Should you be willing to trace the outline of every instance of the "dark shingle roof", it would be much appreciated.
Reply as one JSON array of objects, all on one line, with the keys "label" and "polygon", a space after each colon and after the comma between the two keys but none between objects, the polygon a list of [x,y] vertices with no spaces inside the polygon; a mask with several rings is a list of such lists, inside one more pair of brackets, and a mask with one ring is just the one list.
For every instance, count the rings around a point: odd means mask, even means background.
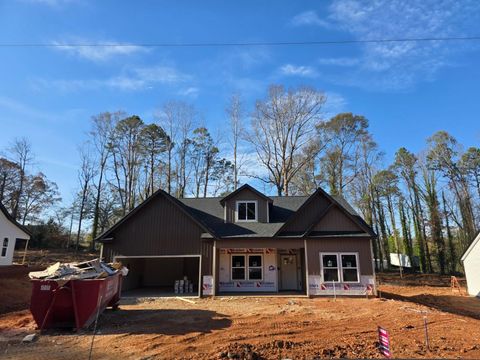
[{"label": "dark shingle roof", "polygon": [[301,196],[297,197],[269,197],[273,200],[270,210],[270,223],[253,222],[237,223],[224,223],[224,209],[220,202],[222,198],[215,197],[209,198],[187,198],[179,199],[191,213],[195,217],[202,220],[208,228],[212,229],[216,236],[221,237],[269,237],[273,236],[288,218],[293,215],[298,208],[303,204],[308,197],[306,196]]},{"label": "dark shingle roof", "polygon": [[[222,198],[218,197],[204,198],[184,198],[179,200],[192,215],[204,224],[207,228],[212,230],[215,236],[220,238],[253,237],[261,238],[274,236],[277,232],[284,224],[305,202],[310,196],[286,196],[284,197],[276,196],[269,197],[272,201],[269,214],[270,219],[269,223],[254,222],[228,223],[224,223],[224,209],[221,203]],[[334,196],[334,199],[352,215],[356,217],[360,218],[353,208],[340,196]],[[370,236],[363,232],[362,236]],[[212,237],[206,233],[204,237]]]}]

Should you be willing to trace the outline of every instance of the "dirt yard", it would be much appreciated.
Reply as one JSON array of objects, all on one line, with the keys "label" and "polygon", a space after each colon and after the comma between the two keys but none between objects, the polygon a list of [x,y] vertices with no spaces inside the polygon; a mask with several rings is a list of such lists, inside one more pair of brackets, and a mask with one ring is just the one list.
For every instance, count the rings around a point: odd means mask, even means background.
[{"label": "dirt yard", "polygon": [[[331,299],[230,297],[211,299],[195,299],[195,304],[173,298],[149,300],[122,305],[119,311],[107,310],[101,318],[93,350],[93,359],[218,359],[222,358],[255,359],[307,359],[339,357],[358,358],[381,358],[376,347],[377,337],[377,326],[382,326],[391,333],[393,357],[412,358],[480,358],[480,300],[451,294],[450,288],[432,287],[413,287],[382,285],[382,294],[390,299],[341,298],[335,301]],[[35,326],[28,310],[0,315],[0,357],[7,359],[87,359],[92,338],[92,331],[83,331],[77,334],[66,331],[51,331],[41,335],[36,342],[22,345],[21,340],[26,334],[35,333]],[[427,315],[430,340],[430,351],[426,348],[424,340],[423,313]]]},{"label": "dirt yard", "polygon": [[[61,249],[53,249],[45,250],[29,249],[27,253],[26,258],[25,265],[37,267],[37,266],[46,267],[56,262],[70,262],[90,260],[95,258],[100,255],[97,253],[81,251],[75,252],[71,250]],[[23,250],[15,250],[13,262],[18,264],[22,263],[23,257]]]},{"label": "dirt yard", "polygon": [[[0,314],[18,310],[28,309],[30,301],[31,287],[28,275],[29,271],[35,271],[42,270],[58,261],[63,262],[83,261],[95,258],[97,255],[93,253],[88,253],[80,252],[76,254],[65,250],[29,250],[25,265],[16,265],[0,267]],[[14,255],[14,260],[17,264],[22,262],[23,251],[16,251]]]},{"label": "dirt yard", "polygon": [[[331,298],[243,297],[221,297],[213,299],[195,299],[193,303],[173,298],[134,300],[126,299],[118,311],[108,310],[101,316],[93,350],[93,359],[258,359],[283,359],[352,358],[382,358],[377,349],[377,327],[382,326],[390,332],[393,356],[399,358],[480,358],[480,300],[453,293],[449,287],[449,278],[430,275],[407,275],[401,280],[397,274],[379,274],[381,298],[340,298],[335,301]],[[71,255],[60,252],[33,252],[29,267],[17,266],[0,269],[0,330],[0,359],[88,359],[93,330],[85,330],[78,333],[56,330],[39,334],[29,311],[30,285],[27,276],[28,272],[40,268],[55,261],[69,261],[93,258],[94,254]],[[426,348],[423,323],[423,316],[427,315],[430,349]],[[22,342],[24,335],[38,333],[38,341],[28,344]]]}]

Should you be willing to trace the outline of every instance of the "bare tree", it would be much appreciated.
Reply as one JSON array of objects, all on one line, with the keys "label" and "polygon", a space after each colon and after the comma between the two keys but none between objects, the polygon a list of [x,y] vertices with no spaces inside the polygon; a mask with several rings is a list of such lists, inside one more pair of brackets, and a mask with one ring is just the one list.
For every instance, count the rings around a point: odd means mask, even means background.
[{"label": "bare tree", "polygon": [[78,250],[79,246],[81,232],[82,222],[85,215],[85,210],[92,180],[93,180],[96,175],[95,165],[88,148],[87,147],[80,149],[81,166],[79,171],[78,178],[80,188],[79,195],[79,200],[78,221],[78,225],[76,239],[75,249]]},{"label": "bare tree", "polygon": [[302,150],[313,141],[315,133],[315,127],[321,120],[320,115],[321,109],[326,99],[324,94],[312,88],[307,87],[285,90],[283,86],[273,85],[269,89],[267,98],[262,101],[257,101],[255,110],[252,116],[252,129],[247,138],[256,152],[258,159],[268,172],[268,178],[258,177],[263,181],[274,186],[279,196],[284,195],[288,196],[290,184],[295,175],[317,154],[313,153],[307,153],[300,157]]},{"label": "bare tree", "polygon": [[17,199],[18,191],[18,182],[20,176],[21,170],[18,164],[5,158],[0,158],[0,202],[5,206],[6,206],[11,212],[13,208]]},{"label": "bare tree", "polygon": [[21,199],[23,195],[26,177],[26,170],[28,166],[32,164],[33,160],[33,155],[31,147],[31,143],[25,138],[18,138],[14,140],[14,141],[9,150],[10,154],[12,155],[12,159],[18,166],[20,171],[19,178],[19,183],[17,192],[15,197],[13,206],[12,215],[16,220],[20,217],[19,210]]},{"label": "bare tree", "polygon": [[164,104],[163,108],[159,117],[160,124],[165,131],[167,136],[167,172],[166,177],[167,191],[170,195],[172,192],[172,187],[173,179],[172,168],[174,160],[173,158],[174,154],[175,140],[176,142],[178,131],[178,125],[177,121],[178,117],[178,109],[181,105],[177,102],[170,101]]},{"label": "bare tree", "polygon": [[181,102],[178,109],[178,116],[177,120],[178,122],[178,143],[176,155],[176,193],[178,198],[183,198],[185,195],[189,180],[190,174],[189,175],[188,162],[189,153],[191,146],[191,137],[195,122],[196,116],[196,112],[193,106]]},{"label": "bare tree", "polygon": [[230,120],[231,136],[231,143],[233,150],[233,158],[234,180],[233,178],[234,186],[234,190],[236,190],[239,184],[238,179],[239,172],[241,164],[238,159],[238,150],[239,142],[241,139],[243,131],[243,122],[244,112],[243,105],[239,94],[233,94],[230,99],[227,107],[226,112]]},{"label": "bare tree", "polygon": [[112,135],[111,148],[113,162],[112,166],[122,210],[122,216],[135,207],[136,203],[137,184],[141,165],[141,132],[144,126],[143,121],[137,116],[130,116],[119,121],[116,125]]},{"label": "bare tree", "polygon": [[[96,151],[98,166],[98,177],[96,187],[96,193],[93,217],[92,234],[92,239],[95,239],[98,233],[99,208],[101,200],[104,178],[111,148],[109,144],[111,140],[114,126],[124,114],[120,112],[113,113],[105,112],[92,117],[92,128],[89,134]],[[92,247],[94,246],[94,242],[92,240]]]},{"label": "bare tree", "polygon": [[56,203],[61,200],[58,190],[57,184],[47,179],[45,175],[41,172],[35,175],[27,175],[25,178],[25,187],[24,194],[21,199],[20,207],[22,215],[21,221],[22,225],[25,225],[27,219],[36,221],[41,213],[52,206]]},{"label": "bare tree", "polygon": [[368,133],[368,121],[365,117],[348,113],[342,113],[335,116],[328,121],[320,124],[317,127],[319,138],[323,139],[323,143],[329,143],[321,160],[325,179],[329,186],[331,194],[336,194],[343,195],[344,189],[347,185],[355,179],[358,170],[357,163],[359,156],[359,150],[362,144],[362,140]]},{"label": "bare tree", "polygon": [[197,113],[194,107],[187,103],[180,101],[168,101],[163,107],[159,119],[159,123],[164,130],[167,136],[166,145],[167,158],[166,163],[166,180],[168,193],[173,193],[172,185],[175,181],[175,195],[178,197],[184,197],[188,181],[187,158],[189,154],[191,133],[194,128],[196,121]]}]

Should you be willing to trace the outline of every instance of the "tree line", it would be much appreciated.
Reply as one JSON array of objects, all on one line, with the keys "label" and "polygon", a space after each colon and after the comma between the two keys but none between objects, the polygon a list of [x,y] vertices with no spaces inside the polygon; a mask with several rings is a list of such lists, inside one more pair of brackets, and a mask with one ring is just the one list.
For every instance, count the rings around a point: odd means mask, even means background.
[{"label": "tree line", "polygon": [[14,218],[17,219],[20,224],[25,225],[29,222],[36,222],[41,220],[54,205],[58,204],[61,199],[56,183],[48,179],[46,175],[41,171],[31,172],[32,168],[35,163],[34,156],[30,142],[25,138],[16,138],[0,157],[0,201]]},{"label": "tree line", "polygon": [[[480,219],[480,149],[475,147],[464,149],[453,136],[444,131],[437,131],[426,140],[424,149],[417,153],[405,148],[399,148],[389,164],[370,131],[368,119],[359,114],[341,113],[328,119],[324,118],[325,93],[310,87],[286,88],[280,85],[271,85],[265,96],[249,107],[238,94],[232,96],[226,105],[223,126],[214,133],[202,125],[202,116],[192,104],[179,101],[167,101],[149,122],[121,111],[101,113],[92,117],[86,142],[79,148],[80,164],[75,200],[63,213],[70,223],[64,226],[70,243],[78,247],[82,240],[92,240],[160,188],[178,198],[189,197],[221,196],[237,188],[240,182],[254,180],[279,196],[309,195],[318,187],[323,187],[332,194],[342,196],[352,204],[378,235],[372,244],[377,267],[381,270],[391,267],[390,253],[405,254],[412,259],[418,259],[421,272],[455,273],[461,270],[460,257],[478,232]],[[17,196],[8,195],[10,209],[25,209]],[[25,210],[16,210],[16,218],[25,217]],[[21,156],[17,156],[16,166],[22,167]],[[18,174],[15,179],[18,189],[21,183]],[[24,178],[22,187],[29,188]]]}]

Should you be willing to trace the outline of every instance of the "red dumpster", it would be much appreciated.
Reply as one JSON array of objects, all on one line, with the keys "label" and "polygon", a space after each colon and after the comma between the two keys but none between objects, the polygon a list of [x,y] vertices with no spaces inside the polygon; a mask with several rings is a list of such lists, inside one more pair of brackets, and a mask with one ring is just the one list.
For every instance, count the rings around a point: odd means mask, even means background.
[{"label": "red dumpster", "polygon": [[119,271],[115,274],[102,279],[89,279],[69,280],[65,282],[61,280],[32,280],[32,292],[30,310],[40,330],[51,328],[62,327],[74,328],[77,330],[89,326],[95,319],[97,312],[101,312],[108,306],[116,308],[120,299],[122,277]]}]

